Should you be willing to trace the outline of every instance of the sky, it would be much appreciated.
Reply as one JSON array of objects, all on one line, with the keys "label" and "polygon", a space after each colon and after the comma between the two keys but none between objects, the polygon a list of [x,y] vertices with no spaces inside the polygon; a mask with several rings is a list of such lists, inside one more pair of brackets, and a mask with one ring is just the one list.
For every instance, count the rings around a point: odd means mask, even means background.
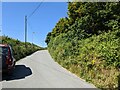
[{"label": "sky", "polygon": [[29,16],[36,8],[41,2],[2,2],[2,35],[5,35],[15,39],[17,39],[21,41],[26,41],[24,40],[25,24],[25,16],[27,15],[28,22],[27,26],[28,26],[27,32],[28,30],[27,37],[27,42],[30,42],[40,46],[45,47],[47,46],[45,42],[46,34],[47,36],[48,32],[51,32],[53,28],[54,28],[56,24],[59,20],[61,18],[67,17],[67,2],[43,2],[41,5],[32,16],[29,17]]}]

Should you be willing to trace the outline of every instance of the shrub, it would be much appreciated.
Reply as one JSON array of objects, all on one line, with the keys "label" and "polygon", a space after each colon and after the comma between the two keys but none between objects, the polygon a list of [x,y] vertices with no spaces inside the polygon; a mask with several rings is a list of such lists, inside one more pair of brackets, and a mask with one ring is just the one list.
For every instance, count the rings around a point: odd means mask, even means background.
[{"label": "shrub", "polygon": [[[3,44],[7,44],[11,45],[12,49],[13,49],[13,53],[16,60],[18,60],[25,57],[26,56],[27,56],[35,52],[35,51],[43,49],[43,48],[33,44],[27,42],[27,48],[25,48],[25,43],[18,40],[13,39],[8,37],[9,36],[3,36],[2,38],[2,42]],[[34,47],[34,48],[33,49],[33,47]]]}]

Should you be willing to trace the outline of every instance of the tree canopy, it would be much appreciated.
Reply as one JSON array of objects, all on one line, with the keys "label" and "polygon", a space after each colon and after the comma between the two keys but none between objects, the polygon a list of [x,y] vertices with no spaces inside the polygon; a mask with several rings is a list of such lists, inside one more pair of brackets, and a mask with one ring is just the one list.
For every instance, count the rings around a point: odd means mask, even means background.
[{"label": "tree canopy", "polygon": [[98,35],[102,33],[103,32],[108,32],[110,30],[115,30],[120,28],[119,22],[120,20],[120,3],[112,2],[69,2],[68,5],[68,16],[69,17],[61,18],[51,32],[47,35],[46,42],[48,44],[51,38],[55,37],[61,34],[61,33],[65,33],[69,31],[74,31],[78,36],[76,37],[80,37],[80,35],[84,36],[84,38],[86,38],[95,34]]}]

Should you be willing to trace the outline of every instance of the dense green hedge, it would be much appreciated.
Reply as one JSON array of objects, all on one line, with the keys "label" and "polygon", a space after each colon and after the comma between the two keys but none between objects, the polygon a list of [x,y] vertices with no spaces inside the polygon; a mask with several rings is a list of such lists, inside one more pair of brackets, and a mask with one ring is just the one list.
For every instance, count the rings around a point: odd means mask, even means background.
[{"label": "dense green hedge", "polygon": [[76,74],[80,77],[87,80],[87,81],[91,82],[95,85],[100,88],[117,88],[118,86],[118,80],[117,76],[119,75],[118,67],[120,66],[120,37],[116,35],[120,32],[117,31],[115,32],[104,33],[98,36],[95,35],[89,38],[80,40],[72,39],[69,42],[69,38],[65,38],[69,36],[69,34],[68,33],[59,35],[59,36],[55,38],[49,43],[48,47],[49,47],[48,49],[50,53],[54,59],[56,61],[64,67]]},{"label": "dense green hedge", "polygon": [[48,44],[48,49],[51,55],[54,59],[56,61],[64,67],[66,68],[80,77],[100,88],[107,88],[111,89],[119,87],[118,86],[118,77],[120,74],[120,23],[120,13],[119,15],[120,9],[120,3],[112,2],[90,3],[92,2],[71,2],[69,3],[68,4],[68,17],[60,19],[56,25],[53,29],[52,32],[49,32],[46,39],[46,43]]},{"label": "dense green hedge", "polygon": [[27,56],[35,52],[36,51],[44,49],[43,48],[33,44],[27,42],[27,48],[25,48],[25,43],[18,40],[13,39],[6,36],[2,37],[2,43],[4,44],[8,44],[12,46],[14,56],[16,60],[18,60],[25,57],[26,56]]}]

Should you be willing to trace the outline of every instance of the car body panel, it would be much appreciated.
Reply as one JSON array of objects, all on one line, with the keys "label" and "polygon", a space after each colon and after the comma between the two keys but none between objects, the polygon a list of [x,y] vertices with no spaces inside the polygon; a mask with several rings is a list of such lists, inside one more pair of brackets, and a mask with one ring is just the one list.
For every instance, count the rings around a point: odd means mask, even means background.
[{"label": "car body panel", "polygon": [[[10,45],[4,44],[0,44],[0,73],[2,70],[2,73],[7,73],[11,72],[11,71],[15,66],[15,58],[13,56],[12,49]],[[7,62],[9,61],[10,63]],[[8,59],[9,57],[9,60]]]}]

